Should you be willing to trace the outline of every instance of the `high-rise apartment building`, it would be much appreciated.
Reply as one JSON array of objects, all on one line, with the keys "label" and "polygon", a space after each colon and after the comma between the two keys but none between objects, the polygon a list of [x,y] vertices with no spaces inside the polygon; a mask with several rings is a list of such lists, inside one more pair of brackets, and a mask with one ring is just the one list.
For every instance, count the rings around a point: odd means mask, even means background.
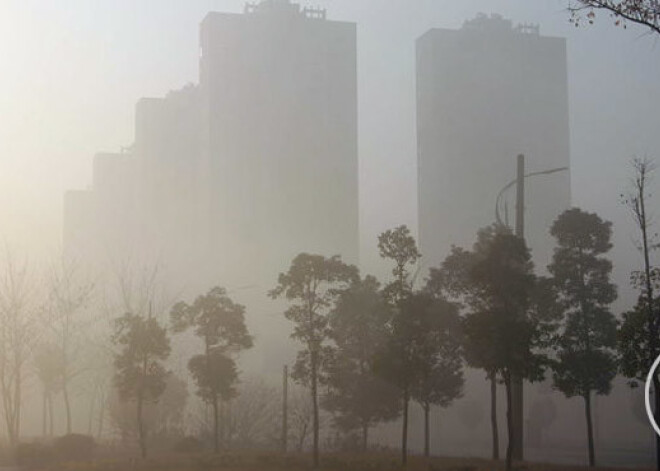
[{"label": "high-rise apartment building", "polygon": [[[551,259],[554,242],[548,231],[556,217],[570,205],[569,138],[566,45],[564,39],[540,36],[538,26],[525,25],[517,26],[497,15],[480,15],[464,24],[461,30],[432,29],[417,40],[418,217],[420,248],[425,268],[439,266],[454,244],[471,249],[479,229],[496,222],[496,205],[501,219],[511,227],[515,227],[516,185],[509,186],[510,192],[502,192],[517,175],[517,155],[525,155],[526,174],[559,169],[565,170],[526,178],[524,188],[524,233],[538,272],[543,272]],[[513,440],[513,457],[523,459],[524,396],[522,382],[513,379],[513,420],[516,425]]]},{"label": "high-rise apartment building", "polygon": [[[527,172],[542,171],[569,166],[569,138],[566,45],[564,39],[540,36],[538,27],[526,25],[514,27],[511,22],[498,16],[479,15],[458,30],[432,29],[417,40],[418,213],[420,246],[426,268],[440,264],[453,245],[471,248],[479,228],[494,223],[496,199],[500,190],[516,177],[516,155],[525,154]],[[551,258],[553,241],[547,233],[555,217],[570,205],[570,179],[568,171],[526,178],[525,233],[537,267],[542,271]],[[515,185],[503,195],[500,211],[502,219],[508,218],[511,228],[515,225]]]},{"label": "high-rise apartment building", "polygon": [[328,21],[323,10],[302,8],[285,0],[265,0],[258,4],[247,4],[244,14],[210,13],[201,23],[200,91],[203,121],[202,152],[209,189],[212,243],[230,249],[219,253],[218,263],[234,267],[243,266],[248,274],[258,265],[284,268],[294,255],[302,251],[327,255],[340,254],[350,262],[357,263],[358,231],[357,93],[356,26],[352,23]]},{"label": "high-rise apartment building", "polygon": [[65,252],[84,261],[127,258],[148,263],[157,262],[182,278],[181,282],[204,289],[216,284],[230,287],[256,283],[271,289],[279,271],[284,271],[297,252],[339,254],[352,263],[357,263],[358,237],[357,86],[356,24],[328,20],[324,10],[303,8],[286,0],[266,0],[246,6],[243,14],[209,13],[201,24],[200,83],[170,93],[164,98],[143,98],[136,106],[135,143],[119,155],[101,154],[95,159],[93,188],[85,192],[69,192],[65,199]]}]

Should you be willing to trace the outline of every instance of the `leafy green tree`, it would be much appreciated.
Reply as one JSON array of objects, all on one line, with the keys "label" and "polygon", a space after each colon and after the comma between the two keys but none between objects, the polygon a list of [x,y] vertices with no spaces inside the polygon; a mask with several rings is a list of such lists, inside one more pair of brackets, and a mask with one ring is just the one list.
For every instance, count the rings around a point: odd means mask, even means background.
[{"label": "leafy green tree", "polygon": [[556,313],[545,297],[538,295],[540,283],[533,274],[530,253],[523,240],[502,228],[497,228],[477,242],[477,259],[471,271],[471,281],[478,286],[484,310],[477,310],[465,316],[464,331],[469,341],[467,350],[474,366],[481,364],[499,374],[503,379],[506,391],[508,440],[506,458],[506,468],[511,470],[514,427],[512,416],[512,378],[516,376],[533,382],[541,380],[548,361],[545,351],[550,340],[549,336],[556,326]]},{"label": "leafy green tree", "polygon": [[[143,409],[143,419],[145,426],[149,432],[149,443],[157,443],[162,439],[180,438],[183,434],[184,420],[188,394],[186,381],[173,374],[169,374],[165,380],[166,385],[162,394],[157,401],[145,402]],[[138,432],[137,424],[134,417],[134,409],[133,404],[127,401],[121,401],[117,394],[113,391],[105,405],[108,409],[113,427],[125,444],[129,438],[137,436]]]},{"label": "leafy green tree", "polygon": [[[467,308],[463,318],[464,349],[467,362],[473,367],[485,370],[490,379],[501,377],[505,385],[507,404],[507,422],[508,440],[506,462],[507,469],[511,469],[512,463],[513,430],[511,389],[513,376],[517,376],[532,381],[541,380],[548,360],[544,352],[548,345],[552,331],[556,328],[557,314],[553,307],[552,298],[543,288],[548,285],[534,276],[529,252],[524,241],[503,227],[491,226],[480,231],[472,252],[455,249],[440,271],[434,275],[439,279],[429,281],[429,289],[445,289],[459,297]],[[465,266],[459,267],[461,260],[465,261]]]},{"label": "leafy green tree", "polygon": [[328,383],[329,389],[322,406],[334,414],[334,419],[339,428],[345,431],[360,430],[362,434],[362,451],[367,449],[369,429],[378,423],[395,419],[400,413],[398,389],[374,374],[373,363],[375,356],[387,338],[387,323],[391,316],[391,308],[381,295],[379,282],[372,276],[366,276],[363,280],[357,279],[345,290],[339,294],[334,308],[330,314],[330,336],[336,345],[328,369]]},{"label": "leafy green tree", "polygon": [[[452,300],[462,312],[485,310],[483,302],[479,295],[480,291],[478,285],[471,282],[471,271],[478,258],[475,253],[453,245],[450,253],[438,268],[431,268],[426,284],[425,289],[435,296]],[[487,379],[490,383],[490,419],[492,442],[492,460],[499,460],[499,429],[497,415],[497,374],[495,365],[483,366],[483,360],[480,367],[485,370]],[[483,245],[475,245],[476,250]],[[465,338],[463,342],[469,342],[470,339]],[[485,233],[484,239],[488,238]]]},{"label": "leafy green tree", "polygon": [[[645,382],[649,371],[657,355],[653,356],[650,342],[647,301],[644,296],[640,296],[635,306],[630,310],[622,314],[622,318],[617,337],[620,356],[620,370],[624,376],[631,379],[629,383],[631,387],[637,387]],[[653,312],[657,313],[660,309],[660,298],[655,297],[653,304]]]},{"label": "leafy green tree", "polygon": [[170,314],[173,330],[178,333],[193,328],[195,335],[203,341],[205,351],[190,358],[188,366],[197,387],[197,394],[213,407],[214,433],[214,451],[219,452],[219,411],[218,404],[220,400],[227,400],[235,396],[235,386],[238,380],[238,374],[235,362],[230,355],[253,346],[253,341],[245,324],[245,307],[235,303],[228,297],[225,289],[215,286],[205,295],[198,296],[191,306],[181,301],[173,307]]},{"label": "leafy green tree", "polygon": [[409,266],[413,266],[421,256],[418,250],[415,239],[411,236],[408,227],[403,225],[394,229],[385,231],[378,236],[378,247],[380,255],[383,258],[392,260],[395,264],[392,273],[395,279],[387,284],[384,290],[387,296],[395,305],[412,292],[412,285],[414,281],[410,275]]},{"label": "leafy green tree", "polygon": [[603,221],[598,215],[573,208],[561,214],[552,225],[550,232],[557,242],[552,261],[548,267],[559,295],[558,300],[564,311],[566,318],[557,346],[557,359],[554,369],[554,385],[568,397],[578,396],[584,398],[588,440],[589,465],[595,467],[595,456],[591,408],[592,393],[602,395],[610,393],[612,381],[616,374],[616,320],[608,307],[616,298],[616,288],[610,281],[612,263],[603,256],[611,249],[611,223]]},{"label": "leafy green tree", "polygon": [[114,321],[114,330],[111,341],[120,349],[115,354],[114,362],[115,368],[114,382],[121,400],[137,401],[137,420],[139,441],[142,457],[146,459],[147,451],[147,432],[144,421],[143,409],[146,402],[155,402],[164,393],[168,372],[162,363],[170,354],[170,342],[165,328],[160,325],[155,318],[150,316],[146,318],[128,312]]},{"label": "leafy green tree", "polygon": [[268,293],[274,299],[283,298],[292,303],[283,315],[296,324],[291,337],[303,343],[303,349],[299,351],[291,376],[299,382],[310,386],[313,414],[313,463],[316,468],[319,464],[319,425],[318,386],[323,364],[327,361],[329,332],[329,313],[340,290],[344,289],[358,278],[358,271],[356,267],[346,264],[337,256],[327,258],[323,256],[301,253],[294,258],[287,272],[279,274],[277,286]]},{"label": "leafy green tree", "polygon": [[392,271],[394,280],[387,284],[384,289],[385,296],[392,305],[394,311],[393,318],[390,324],[390,340],[387,346],[379,357],[379,371],[400,387],[402,392],[402,444],[401,451],[403,464],[407,463],[407,446],[409,406],[412,382],[412,372],[405,371],[405,365],[411,364],[412,359],[410,350],[411,346],[406,344],[410,338],[409,332],[410,326],[405,313],[404,304],[408,298],[412,296],[414,280],[409,271],[421,256],[418,250],[415,239],[411,236],[408,227],[404,225],[388,230],[378,236],[378,245],[380,256],[393,261],[395,266]]},{"label": "leafy green tree", "polygon": [[613,17],[615,25],[626,28],[628,22],[648,28],[653,33],[660,34],[660,6],[657,0],[576,0],[569,3],[569,10],[571,14],[571,20],[577,27],[582,22],[593,23],[596,16],[596,11],[604,11],[608,13]]},{"label": "leafy green tree", "polygon": [[424,294],[417,294],[420,302],[419,308],[414,311],[418,314],[417,319],[418,341],[418,374],[412,388],[412,397],[422,406],[424,413],[424,454],[427,458],[430,454],[430,410],[432,405],[446,408],[456,399],[462,396],[464,383],[462,354],[460,334],[460,320],[456,306],[442,298],[433,299]]}]

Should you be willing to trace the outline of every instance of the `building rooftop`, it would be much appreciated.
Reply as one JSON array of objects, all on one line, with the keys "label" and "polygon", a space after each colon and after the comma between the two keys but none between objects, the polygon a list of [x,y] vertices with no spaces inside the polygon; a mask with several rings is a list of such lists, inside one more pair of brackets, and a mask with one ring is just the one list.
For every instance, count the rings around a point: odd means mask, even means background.
[{"label": "building rooftop", "polygon": [[261,13],[278,14],[301,15],[307,18],[316,19],[326,19],[326,10],[321,8],[305,7],[301,9],[300,5],[293,3],[289,0],[262,0],[259,2],[247,2],[243,11],[247,14],[256,14]]},{"label": "building rooftop", "polygon": [[514,27],[512,21],[498,14],[492,14],[489,16],[483,13],[479,13],[476,17],[470,20],[466,20],[463,25],[462,30],[475,31],[486,33],[516,33],[537,35],[541,34],[539,25],[523,23]]}]

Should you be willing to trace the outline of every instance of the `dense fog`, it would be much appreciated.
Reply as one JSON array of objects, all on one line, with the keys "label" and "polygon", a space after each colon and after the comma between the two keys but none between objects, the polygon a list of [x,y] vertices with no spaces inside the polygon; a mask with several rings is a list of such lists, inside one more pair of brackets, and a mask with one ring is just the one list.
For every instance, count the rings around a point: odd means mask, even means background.
[{"label": "dense fog", "polygon": [[[524,369],[522,412],[524,458],[532,462],[588,463],[584,394],[566,392],[560,362],[583,338],[570,336],[571,317],[588,305],[595,314],[583,324],[603,346],[605,387],[590,385],[587,398],[598,465],[649,466],[655,463],[655,439],[644,410],[644,390],[630,387],[626,375],[624,313],[641,313],[646,286],[638,197],[644,199],[650,247],[657,245],[658,181],[652,170],[660,155],[657,110],[660,100],[658,32],[599,10],[572,15],[566,0],[405,0],[262,1],[112,2],[5,0],[0,6],[0,372],[2,450],[74,433],[92,436],[97,444],[129,454],[178,448],[281,450],[284,392],[288,388],[286,447],[299,452],[314,450],[314,396],[319,398],[320,453],[368,448],[399,454],[403,416],[409,413],[407,447],[412,455],[424,454],[426,431],[430,431],[430,455],[491,458],[493,447],[492,413],[498,417],[499,458],[507,456],[507,392]],[[528,311],[537,332],[524,338],[537,356],[513,367],[498,348],[486,354],[478,347],[481,313]],[[561,249],[569,250],[569,231],[588,231],[594,247],[585,284],[600,282],[594,303],[574,301]],[[421,379],[401,380],[431,357],[448,369],[425,401]],[[400,317],[410,309],[429,327],[402,348],[395,332],[413,332],[420,325]],[[353,368],[375,382],[356,394],[343,374]],[[499,242],[516,261],[493,268]],[[419,360],[399,364],[398,347]],[[650,170],[644,191],[635,186],[644,170]],[[654,278],[657,254],[650,250],[649,273]],[[513,332],[502,344],[520,342]],[[358,409],[375,409],[366,420]]]}]

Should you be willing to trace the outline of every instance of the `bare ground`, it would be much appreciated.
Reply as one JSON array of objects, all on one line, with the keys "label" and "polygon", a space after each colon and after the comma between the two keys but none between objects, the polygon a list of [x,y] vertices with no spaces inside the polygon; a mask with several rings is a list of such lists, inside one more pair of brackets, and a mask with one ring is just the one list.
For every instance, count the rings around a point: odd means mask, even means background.
[{"label": "bare ground", "polygon": [[[64,463],[37,469],[41,471],[208,471],[304,471],[313,469],[309,455],[285,455],[273,453],[249,453],[225,453],[217,455],[206,454],[184,455],[163,455],[143,460],[131,458],[111,458],[99,459],[92,462],[80,462]],[[425,459],[421,457],[411,456],[407,468],[402,468],[398,456],[385,454],[352,455],[344,454],[324,454],[322,458],[319,470],[328,471],[398,471],[404,469],[408,471],[497,471],[504,470],[504,463],[478,459],[444,458]],[[514,468],[518,471],[597,471],[650,470],[646,468],[617,468],[572,466],[537,463],[517,463]]]}]

